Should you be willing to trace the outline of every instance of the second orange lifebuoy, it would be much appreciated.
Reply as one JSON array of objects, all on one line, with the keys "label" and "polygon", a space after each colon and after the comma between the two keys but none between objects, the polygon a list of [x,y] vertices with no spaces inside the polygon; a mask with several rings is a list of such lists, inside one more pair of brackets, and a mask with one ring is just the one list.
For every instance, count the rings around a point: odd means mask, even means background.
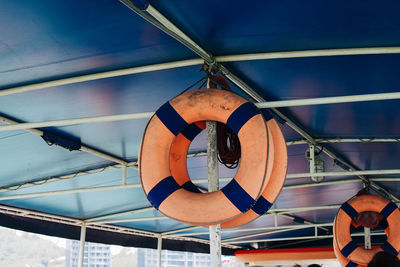
[{"label": "second orange lifebuoy", "polygon": [[276,121],[272,118],[270,118],[267,123],[274,149],[273,162],[270,166],[270,172],[266,172],[270,177],[269,181],[263,192],[254,205],[250,210],[236,218],[221,224],[221,228],[231,228],[246,224],[254,220],[268,211],[279,195],[282,189],[286,177],[287,167],[287,160],[288,162],[286,143],[283,135]]},{"label": "second orange lifebuoy", "polygon": [[[221,223],[221,228],[233,228],[248,223],[266,213],[278,196],[283,186],[286,175],[287,167],[287,150],[285,140],[277,122],[270,115],[266,118],[269,131],[269,142],[274,149],[269,149],[267,177],[270,177],[269,181],[263,192],[251,209],[245,213],[231,220]],[[188,190],[195,192],[200,192],[195,185],[191,181],[186,166],[186,159],[185,157],[191,142],[205,127],[205,122],[199,122],[188,126],[182,134],[177,135],[171,147],[170,156],[170,164],[171,172],[179,184]]]},{"label": "second orange lifebuoy", "polygon": [[[368,263],[377,252],[384,250],[397,256],[400,250],[400,212],[396,204],[382,197],[375,195],[360,195],[349,200],[341,206],[335,219],[334,226],[334,244],[339,252],[339,258],[343,257],[348,259],[349,261],[359,265],[367,265]],[[372,211],[380,213],[388,221],[388,227],[386,231],[387,235],[387,239],[383,245],[379,247],[375,247],[369,250],[362,247],[358,247],[350,235],[350,225],[355,217],[361,212],[365,212],[366,211]]]},{"label": "second orange lifebuoy", "polygon": [[345,257],[341,254],[340,249],[338,249],[335,237],[333,239],[333,246],[335,255],[340,264],[344,267],[364,267],[367,265],[361,265],[351,261]]}]

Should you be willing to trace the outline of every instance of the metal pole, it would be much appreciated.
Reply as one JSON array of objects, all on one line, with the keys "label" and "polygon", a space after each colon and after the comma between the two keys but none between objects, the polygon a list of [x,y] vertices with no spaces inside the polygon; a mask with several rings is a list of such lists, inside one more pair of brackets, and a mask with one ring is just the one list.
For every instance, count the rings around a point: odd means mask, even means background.
[{"label": "metal pole", "polygon": [[125,165],[123,166],[122,167],[122,185],[125,185],[123,186],[127,185],[127,166]]},{"label": "metal pole", "polygon": [[311,144],[309,146],[309,164],[310,174],[313,175],[314,175],[316,171],[315,164],[315,146]]},{"label": "metal pole", "polygon": [[273,213],[274,219],[274,226],[277,227],[278,227],[278,215],[275,213]]},{"label": "metal pole", "polygon": [[354,95],[342,96],[330,97],[314,98],[304,99],[288,100],[269,102],[256,103],[255,105],[259,108],[270,108],[287,107],[311,105],[330,104],[345,103],[358,102],[375,101],[388,100],[399,99],[400,93],[398,92],[391,93],[380,93],[376,94]]},{"label": "metal pole", "polygon": [[[27,198],[42,197],[58,195],[65,194],[82,193],[100,191],[120,190],[127,189],[134,189],[141,188],[141,184],[128,184],[126,185],[108,186],[84,188],[42,192],[35,193],[19,194],[0,196],[0,200],[21,199]],[[363,182],[359,179],[347,179],[345,180],[329,181],[317,183],[309,183],[301,184],[285,185],[282,190],[287,190],[299,188],[306,188],[319,186],[323,186],[335,184],[342,184],[346,183]],[[377,174],[382,171],[362,171],[358,172],[322,172],[318,175],[331,176],[354,176],[360,173]],[[389,178],[370,178],[370,181],[378,182],[382,182],[399,181],[400,177],[391,177]],[[285,178],[288,178],[312,177],[311,174],[306,173],[304,174],[299,174],[289,175]],[[382,170],[387,174],[399,174],[399,170]],[[206,182],[202,179],[200,180],[194,180],[195,184]],[[228,181],[232,178],[221,178],[220,181]],[[11,190],[0,190],[0,192],[9,191]],[[149,209],[153,209],[151,206]]]},{"label": "metal pole", "polygon": [[[294,240],[317,239],[333,238],[333,235],[321,235],[315,236],[315,233],[314,235],[308,236],[301,236],[291,237],[263,239],[244,240],[236,241],[226,242],[226,244],[236,244],[245,243],[264,242],[284,241]],[[385,235],[385,232],[381,231],[383,232],[379,232],[371,233],[371,235],[376,236],[381,235]],[[365,234],[361,233],[354,233],[356,234],[352,234],[352,236],[362,236]]]},{"label": "metal pole", "polygon": [[116,217],[122,216],[129,215],[137,213],[140,213],[148,211],[154,210],[154,207],[153,206],[149,207],[128,211],[124,212],[121,212],[110,214],[105,215],[91,218],[85,220],[86,223],[90,222],[99,221],[111,218]]},{"label": "metal pole", "polygon": [[303,173],[289,174],[288,173],[287,178],[301,178],[317,176],[348,176],[369,175],[385,175],[398,174],[400,173],[400,169],[387,169],[385,170],[373,170],[353,171],[348,171],[330,172],[310,173]]},{"label": "metal pole", "polygon": [[161,267],[162,259],[162,237],[161,233],[158,237],[157,248],[157,258],[158,256],[157,265],[159,267]]},{"label": "metal pole", "polygon": [[371,249],[371,229],[367,227],[364,227],[364,237],[365,249]]},{"label": "metal pole", "polygon": [[[141,113],[133,113],[113,115],[78,118],[74,118],[58,120],[35,122],[19,123],[6,118],[0,117],[1,121],[9,123],[9,125],[0,126],[0,131],[6,131],[37,128],[48,127],[62,126],[80,124],[104,122],[120,121],[136,119],[149,119],[155,112],[143,112]],[[266,102],[261,98],[260,102],[254,104],[260,108],[275,108],[280,107],[303,106],[307,106],[325,104],[334,104],[354,102],[376,101],[400,99],[400,92],[395,92],[391,93],[368,94],[360,95],[355,95],[343,96],[302,99],[275,101]],[[317,142],[317,139],[314,139],[310,136],[303,133],[306,139],[313,144]],[[36,130],[38,135],[42,135],[40,130]],[[89,152],[89,149],[84,148],[85,151]],[[396,139],[391,139],[389,140],[400,141]],[[115,161],[123,164],[127,162],[121,162]],[[299,141],[303,143],[305,141]]]},{"label": "metal pole", "polygon": [[273,59],[294,58],[316,57],[329,56],[334,56],[357,55],[380,54],[385,54],[400,53],[400,47],[372,47],[370,48],[356,48],[334,49],[309,50],[297,51],[270,52],[263,53],[243,54],[237,55],[217,56],[216,58],[217,62],[235,62],[240,61],[263,60]]},{"label": "metal pole", "polygon": [[[400,139],[396,138],[378,138],[372,137],[374,138],[321,138],[313,139],[318,143],[365,143],[386,142],[393,142],[397,143],[400,142]],[[286,144],[287,146],[304,144],[308,144],[310,143],[305,140],[299,140],[295,141],[287,141]]]},{"label": "metal pole", "polygon": [[[207,131],[207,156],[208,178],[208,191],[211,192],[219,190],[219,179],[218,162],[217,139],[216,128],[218,124],[214,121],[206,121]],[[222,266],[221,263],[221,230],[220,225],[209,225],[210,239],[210,249],[211,267],[218,267]]]},{"label": "metal pole", "polygon": [[142,66],[109,71],[83,75],[66,78],[31,84],[5,89],[0,90],[0,96],[2,96],[19,93],[43,89],[46,88],[58,86],[78,83],[88,81],[96,80],[113,77],[135,74],[168,69],[175,68],[198,65],[204,64],[202,59],[188,59],[190,60],[185,60],[149,65]]},{"label": "metal pole", "polygon": [[[0,131],[16,130],[37,128],[62,126],[71,125],[90,123],[108,122],[115,121],[119,121],[135,119],[147,119],[154,115],[154,112],[141,112],[143,113],[121,114],[117,115],[101,116],[81,118],[64,119],[60,120],[54,120],[41,122],[19,123],[12,124],[8,125],[0,126]],[[124,162],[117,162],[120,163],[126,163]]]},{"label": "metal pole", "polygon": [[163,216],[155,216],[151,217],[145,217],[135,218],[123,219],[109,220],[99,221],[87,222],[88,225],[92,225],[107,224],[111,224],[129,222],[135,222],[146,221],[163,220],[170,219],[169,217]]},{"label": "metal pole", "polygon": [[86,234],[86,223],[84,222],[82,222],[80,238],[80,246],[79,263],[79,267],[83,267],[84,257],[85,242]]},{"label": "metal pole", "polygon": [[[275,226],[265,227],[250,228],[240,229],[222,229],[221,232],[224,233],[233,233],[248,232],[261,231],[265,232],[270,230],[287,229],[301,229],[313,227],[320,227],[331,226],[334,224],[332,223],[325,223],[321,224],[305,225],[294,224],[281,226],[273,227]],[[163,236],[174,237],[186,236],[201,235],[205,235],[209,233],[209,232],[204,231],[202,232],[180,233],[176,234],[166,235],[163,232]]]},{"label": "metal pole", "polygon": [[[0,196],[0,200],[18,199],[40,197],[58,195],[64,194],[81,193],[89,192],[102,191],[130,189],[141,188],[141,184],[129,184],[125,185],[107,186],[96,187],[92,187],[75,189],[71,189],[52,191],[40,192],[36,193],[18,194]],[[382,170],[360,171],[338,172],[330,172],[310,173],[288,174],[286,178],[290,179],[294,178],[313,177],[317,175],[320,176],[345,176],[368,175],[396,174],[400,174],[400,170],[396,169],[391,170]],[[359,182],[363,182],[359,179],[350,179],[346,180],[342,180],[321,182],[317,184],[315,183],[297,184],[283,186],[283,190],[299,188],[303,188],[336,184]],[[395,177],[388,178],[370,178],[370,181],[382,182],[387,181],[399,181],[400,179]],[[198,179],[193,181],[195,184],[204,183],[208,181],[204,179]],[[8,190],[0,189],[0,193],[6,191],[10,191],[16,187],[12,187]],[[221,178],[220,181],[230,181],[232,178]],[[54,180],[60,180],[55,178]],[[27,186],[21,186],[22,188]]]},{"label": "metal pole", "polygon": [[46,196],[65,194],[78,193],[90,192],[108,190],[133,189],[131,188],[141,188],[141,184],[132,184],[130,185],[121,185],[111,186],[93,187],[76,189],[52,191],[35,193],[19,194],[14,195],[0,196],[0,200],[18,199],[25,198],[41,197]]},{"label": "metal pole", "polygon": [[[94,73],[49,81],[29,84],[27,85],[9,88],[0,90],[0,96],[2,96],[31,91],[64,85],[73,84],[82,82],[114,77],[148,72],[169,69],[191,66],[203,64],[203,59],[199,58],[194,59],[175,61],[171,62],[135,67],[103,72]],[[235,55],[219,56],[215,57],[217,62],[228,62],[256,60],[261,60],[285,58],[318,57],[323,56],[363,55],[370,54],[385,54],[400,53],[400,47],[373,47],[369,48],[357,48],[335,49],[318,50],[290,51],[265,53],[245,54]]]}]

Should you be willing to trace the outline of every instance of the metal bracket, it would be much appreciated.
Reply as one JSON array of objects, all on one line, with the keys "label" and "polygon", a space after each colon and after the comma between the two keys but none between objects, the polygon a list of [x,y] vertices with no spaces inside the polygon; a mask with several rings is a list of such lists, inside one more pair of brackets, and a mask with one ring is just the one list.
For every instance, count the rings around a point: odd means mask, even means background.
[{"label": "metal bracket", "polygon": [[315,182],[321,182],[324,178],[324,176],[322,176],[312,175],[312,174],[317,173],[324,172],[324,161],[321,155],[320,156],[320,151],[316,153],[315,146],[309,143],[309,147],[306,152],[306,157],[309,162],[310,173],[311,173],[311,179]]}]

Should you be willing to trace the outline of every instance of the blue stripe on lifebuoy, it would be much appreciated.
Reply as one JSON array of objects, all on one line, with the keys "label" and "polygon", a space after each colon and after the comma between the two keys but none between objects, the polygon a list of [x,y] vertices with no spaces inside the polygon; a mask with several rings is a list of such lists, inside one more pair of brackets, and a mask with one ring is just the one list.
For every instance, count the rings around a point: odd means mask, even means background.
[{"label": "blue stripe on lifebuoy", "polygon": [[170,104],[171,103],[167,102],[156,111],[156,115],[169,130],[172,133],[176,136],[188,126],[188,124],[176,111]]},{"label": "blue stripe on lifebuoy", "polygon": [[187,190],[188,191],[195,193],[201,193],[201,192],[196,185],[194,185],[191,181],[187,181],[189,182],[184,183],[181,187]]},{"label": "blue stripe on lifebuoy", "polygon": [[252,208],[253,211],[260,215],[262,215],[264,214],[271,208],[272,204],[262,196],[260,196]]},{"label": "blue stripe on lifebuoy", "polygon": [[385,241],[383,245],[381,247],[383,250],[396,256],[400,253],[387,241]]},{"label": "blue stripe on lifebuoy", "polygon": [[341,254],[345,257],[347,258],[357,247],[357,245],[353,240],[351,241],[341,250]]},{"label": "blue stripe on lifebuoy", "polygon": [[346,203],[342,204],[341,209],[351,218],[355,218],[358,214],[358,213],[348,202],[344,202]]},{"label": "blue stripe on lifebuoy", "polygon": [[382,210],[380,213],[382,215],[386,218],[388,218],[393,212],[394,211],[398,208],[396,204],[392,202],[389,202]]},{"label": "blue stripe on lifebuoy", "polygon": [[274,118],[272,115],[270,110],[268,109],[261,109],[261,113],[263,116],[266,122],[267,121],[268,121]]},{"label": "blue stripe on lifebuoy", "polygon": [[179,185],[172,176],[168,176],[162,180],[156,185],[152,188],[148,194],[148,198],[149,200],[156,209],[158,209],[162,202],[169,196],[177,190],[181,188]]},{"label": "blue stripe on lifebuoy", "polygon": [[249,210],[254,203],[255,201],[236,181],[235,179],[232,179],[225,187],[220,190],[224,193],[224,194],[231,202],[231,203],[243,213]]},{"label": "blue stripe on lifebuoy", "polygon": [[259,109],[253,104],[249,102],[246,102],[240,106],[232,113],[228,119],[226,124],[237,134],[245,123],[256,115],[260,113]]},{"label": "blue stripe on lifebuoy", "polygon": [[193,123],[189,125],[180,133],[184,136],[190,141],[193,141],[194,139],[203,129],[199,128],[195,123]]},{"label": "blue stripe on lifebuoy", "polygon": [[354,262],[350,261],[345,267],[358,267],[358,264]]}]

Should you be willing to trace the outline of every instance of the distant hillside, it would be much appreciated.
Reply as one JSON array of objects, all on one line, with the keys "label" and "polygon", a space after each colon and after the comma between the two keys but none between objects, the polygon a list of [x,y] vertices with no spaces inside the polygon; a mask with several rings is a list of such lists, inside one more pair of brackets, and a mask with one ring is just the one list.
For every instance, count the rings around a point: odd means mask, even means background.
[{"label": "distant hillside", "polygon": [[5,267],[65,267],[65,250],[57,246],[52,242],[41,238],[32,234],[24,233],[20,236],[17,236],[15,230],[0,227],[0,266]]}]

